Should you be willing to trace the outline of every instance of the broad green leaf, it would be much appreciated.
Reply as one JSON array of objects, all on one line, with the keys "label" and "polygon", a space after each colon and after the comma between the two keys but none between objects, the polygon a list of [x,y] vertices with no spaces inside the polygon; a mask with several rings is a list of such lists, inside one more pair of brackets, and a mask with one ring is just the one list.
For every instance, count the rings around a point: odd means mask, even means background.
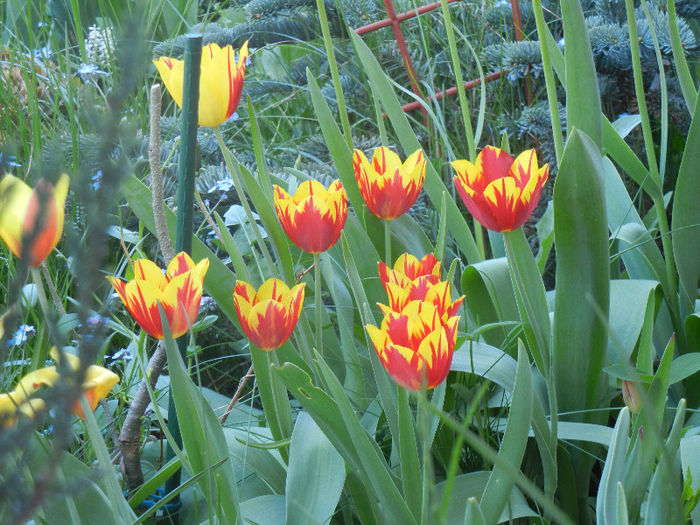
[{"label": "broad green leaf", "polygon": [[[506,427],[498,454],[510,465],[519,467],[523,458],[528,439],[528,431],[531,422],[533,401],[532,378],[529,359],[523,344],[519,341],[517,368],[512,400]],[[504,511],[514,485],[516,481],[497,464],[492,471],[480,501],[480,506],[488,523],[493,523]]]},{"label": "broad green leaf", "polygon": [[[700,489],[700,455],[698,452],[700,449],[700,434],[698,434],[698,427],[694,427],[683,436],[680,441],[680,458],[683,477],[685,484],[689,485],[694,494]],[[696,506],[691,513],[690,517],[694,524],[700,523],[700,507]]]},{"label": "broad green leaf", "polygon": [[541,373],[545,374],[549,372],[550,340],[550,320],[544,285],[536,262],[522,228],[509,232],[504,232],[504,237],[510,273],[523,327],[531,354]]},{"label": "broad green leaf", "polygon": [[[600,154],[595,144],[583,133],[577,130],[570,133],[554,188],[553,197],[556,253],[557,262],[553,341],[553,363],[559,413],[599,408],[603,396],[602,368],[605,356],[606,333],[609,305],[609,266],[608,229],[606,217]],[[605,417],[605,412],[590,412],[583,417],[594,422]]]},{"label": "broad green leaf", "polygon": [[631,356],[640,335],[647,311],[648,304],[651,303],[655,312],[656,296],[655,290],[659,284],[655,281],[631,280],[611,280],[610,285],[610,302],[608,340],[608,349],[614,353],[610,357],[615,361],[627,362]]},{"label": "broad green leaf", "polygon": [[[484,471],[476,471],[459,475],[454,478],[454,483],[450,497],[446,523],[451,524],[464,523],[464,517],[467,503],[470,498],[480,499],[491,473]],[[538,517],[537,513],[529,507],[521,492],[517,487],[513,487],[508,503],[505,507],[503,513],[499,516],[498,521],[502,522],[523,517]],[[446,482],[436,484],[433,496],[433,501],[441,501]],[[494,523],[488,521],[484,523]]]},{"label": "broad green leaf", "polygon": [[249,499],[241,503],[240,507],[242,517],[245,523],[249,524],[270,525],[285,525],[285,520],[286,516],[285,509],[285,495],[268,494]]},{"label": "broad green leaf", "polygon": [[[506,321],[519,321],[519,317],[506,257],[497,259],[490,259],[467,266],[462,274],[461,283],[461,291],[467,297],[466,306],[468,312],[478,327]],[[485,341],[496,346],[501,346],[511,327],[507,326],[499,326],[492,329],[483,331],[482,336]]]},{"label": "broad green leaf", "polygon": [[685,327],[688,343],[689,348],[693,349],[700,348],[700,313],[696,312],[688,316],[685,321]]},{"label": "broad green leaf", "polygon": [[672,361],[669,377],[669,384],[672,385],[700,371],[700,352],[693,352],[680,355]]},{"label": "broad green leaf", "polygon": [[467,506],[465,514],[464,523],[466,525],[487,525],[486,519],[475,497],[470,497],[467,501]]},{"label": "broad green leaf", "polygon": [[680,464],[678,453],[685,415],[685,400],[680,400],[672,428],[666,441],[664,449],[651,481],[644,520],[644,525],[649,525],[661,523],[683,523],[681,494],[682,494]]},{"label": "broad green leaf", "polygon": [[[165,342],[171,389],[184,447],[194,475],[204,473],[199,482],[208,504],[224,523],[238,524],[239,512],[239,505],[236,480],[230,459],[228,447],[223,430],[213,410],[198,388],[189,377],[177,347],[172,339],[166,322],[164,320]],[[161,318],[165,316],[161,310]]]},{"label": "broad green leaf", "polygon": [[408,391],[397,385],[398,396],[399,436],[399,442],[401,477],[404,498],[417,522],[421,519],[422,507],[422,474],[419,462],[414,420],[409,403]]},{"label": "broad green leaf", "polygon": [[329,523],[337,505],[345,480],[345,464],[343,459],[308,413],[302,412],[297,417],[290,445],[290,457],[286,483],[286,525],[305,525],[311,523],[322,525]]},{"label": "broad green leaf", "polygon": [[[362,66],[384,107],[405,152],[412,153],[421,147],[418,141],[382,68],[372,53],[359,36],[352,32],[351,37]],[[458,244],[465,255],[468,262],[473,263],[482,259],[468,225],[465,219],[452,199],[448,199],[447,203],[448,225]],[[424,188],[431,202],[436,209],[440,208],[443,192],[447,190],[440,177],[431,163],[427,161]]]},{"label": "broad green leaf", "polygon": [[700,183],[697,178],[700,171],[700,104],[697,104],[688,134],[675,188],[672,212],[672,238],[673,250],[680,283],[681,305],[681,318],[685,318],[694,308],[700,274],[700,206]]},{"label": "broad green leaf", "polygon": [[675,0],[667,0],[667,14],[669,37],[671,44],[673,56],[673,62],[686,105],[691,115],[695,112],[695,108],[697,101],[698,93],[685,57],[685,51],[681,42],[676,17]]},{"label": "broad green leaf", "polygon": [[566,106],[567,120],[567,127],[569,131],[569,141],[574,128],[585,133],[599,149],[603,146],[602,131],[600,94],[595,66],[588,33],[588,29],[581,4],[578,0],[566,0],[561,2],[561,7],[565,45]]},{"label": "broad green leaf", "polygon": [[[234,467],[237,479],[242,479],[244,484],[251,478],[257,476],[268,488],[267,492],[272,491],[278,494],[284,494],[287,474],[284,463],[278,451],[274,449],[259,448],[260,446],[272,441],[272,435],[266,427],[256,427],[253,420],[245,424],[239,424],[239,428],[224,427],[223,429],[230,453],[234,461]],[[244,498],[244,486],[239,487],[240,497]]]},{"label": "broad green leaf", "polygon": [[616,514],[619,503],[618,498],[618,489],[617,485],[624,477],[626,458],[629,442],[630,417],[628,408],[624,407],[619,414],[608,449],[608,453],[605,461],[596,499],[596,508],[597,524],[602,525],[613,525],[617,523]]},{"label": "broad green leaf", "polygon": [[516,377],[517,362],[510,356],[506,354],[499,349],[480,342],[467,341],[455,350],[450,370],[469,373],[482,377],[495,383],[508,392],[512,392]]},{"label": "broad green leaf", "polygon": [[[255,372],[255,377],[257,386],[267,422],[275,441],[281,441],[291,437],[292,429],[292,419],[290,406],[287,394],[284,386],[276,374],[272,373],[271,366],[276,361],[276,355],[272,352],[267,352],[251,346],[251,359]],[[283,458],[287,456],[286,451],[282,450]]]},{"label": "broad green leaf", "polygon": [[303,408],[309,413],[353,471],[369,489],[374,497],[378,499],[383,513],[383,523],[400,525],[416,523],[394,482],[383,455],[375,441],[362,426],[336,378],[321,358],[317,362],[323,377],[328,384],[332,397],[319,388],[313,385],[310,376],[297,366],[287,363],[276,370],[291,393]]},{"label": "broad green leaf", "polygon": [[622,139],[626,138],[628,134],[641,124],[641,116],[638,114],[628,115],[621,115],[618,119],[611,123],[613,127],[618,134]]}]

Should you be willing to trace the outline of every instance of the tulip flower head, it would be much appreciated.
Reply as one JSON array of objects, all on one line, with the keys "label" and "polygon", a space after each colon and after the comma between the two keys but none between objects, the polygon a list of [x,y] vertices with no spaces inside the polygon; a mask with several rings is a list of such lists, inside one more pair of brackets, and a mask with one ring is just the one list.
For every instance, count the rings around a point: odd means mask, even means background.
[{"label": "tulip flower head", "polygon": [[389,283],[393,283],[403,287],[408,285],[422,277],[427,277],[430,284],[435,284],[440,280],[441,272],[441,263],[432,253],[426,254],[423,258],[419,260],[414,256],[404,252],[395,262],[393,269],[390,269],[383,261],[378,263],[380,279],[385,287]]},{"label": "tulip flower head", "polygon": [[26,261],[30,265],[37,268],[59,242],[63,231],[64,208],[69,186],[69,177],[63,173],[54,184],[45,179],[40,179],[33,189],[20,179],[11,175],[5,175],[0,182],[0,236],[14,255]]},{"label": "tulip flower head", "polygon": [[164,339],[164,334],[158,304],[160,303],[168,322],[173,339],[186,334],[197,317],[203,291],[203,281],[209,266],[209,259],[204,259],[195,265],[190,256],[181,251],[170,262],[165,275],[155,263],[146,259],[141,259],[134,262],[134,278],[127,283],[115,277],[107,277],[124,303],[128,311],[141,327],[150,335],[158,339]]},{"label": "tulip flower head", "polygon": [[[248,56],[248,41],[240,48],[237,62],[235,59],[235,52],[231,45],[222,48],[214,43],[203,46],[201,60],[199,101],[198,110],[200,126],[215,127],[226,121],[235,111],[239,104],[242,92],[246,63]],[[182,108],[184,73],[184,61],[168,57],[161,57],[153,61],[167,89],[178,106]]]},{"label": "tulip flower head", "polygon": [[263,350],[272,350],[284,344],[291,335],[299,318],[303,304],[305,287],[303,283],[295,286],[291,289],[283,282],[277,279],[268,279],[257,291],[249,284],[239,280],[236,284],[233,295],[235,308],[239,321],[245,333],[254,345]]},{"label": "tulip flower head", "polygon": [[383,146],[375,149],[371,163],[367,159],[362,151],[354,150],[353,159],[354,172],[360,191],[365,202],[372,213],[383,220],[391,220],[399,217],[408,211],[415,202],[423,186],[425,175],[425,169],[426,161],[421,150],[414,152],[402,164],[398,154]]},{"label": "tulip flower head", "polygon": [[274,185],[274,198],[276,211],[281,224],[288,237],[301,249],[312,254],[320,253],[329,249],[336,243],[345,224],[348,210],[346,193],[340,181],[336,178],[327,189],[319,182],[314,180],[305,181],[297,189],[294,196],[290,196],[285,190],[278,186]]},{"label": "tulip flower head", "polygon": [[478,154],[475,165],[466,160],[457,160],[451,163],[458,175],[454,178],[455,185],[465,205],[471,214],[487,229],[498,232],[511,231],[521,226],[532,213],[539,200],[542,189],[548,177],[548,163],[539,168],[535,149],[522,152],[515,160],[507,152],[492,146],[487,146]]},{"label": "tulip flower head", "polygon": [[421,390],[433,388],[444,381],[449,371],[456,342],[458,316],[449,317],[446,322],[442,321],[440,313],[434,305],[421,301],[410,301],[400,312],[388,311],[384,317],[380,328],[370,325],[365,326],[381,362],[393,380],[402,387],[413,390]]}]

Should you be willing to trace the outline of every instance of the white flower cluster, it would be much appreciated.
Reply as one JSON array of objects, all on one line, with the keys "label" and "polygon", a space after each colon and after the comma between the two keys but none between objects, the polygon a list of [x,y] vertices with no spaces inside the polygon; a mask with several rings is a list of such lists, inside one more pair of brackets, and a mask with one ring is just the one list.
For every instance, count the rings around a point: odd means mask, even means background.
[{"label": "white flower cluster", "polygon": [[89,29],[88,35],[85,41],[86,58],[88,63],[103,66],[110,63],[115,51],[115,41],[112,29],[108,27],[101,28],[93,24]]}]

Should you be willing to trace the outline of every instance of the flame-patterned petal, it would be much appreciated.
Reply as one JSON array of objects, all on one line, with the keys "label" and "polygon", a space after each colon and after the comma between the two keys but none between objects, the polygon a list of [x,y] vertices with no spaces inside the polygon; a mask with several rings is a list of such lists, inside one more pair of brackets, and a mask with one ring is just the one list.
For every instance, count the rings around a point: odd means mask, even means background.
[{"label": "flame-patterned petal", "polygon": [[299,284],[290,289],[284,282],[277,279],[269,279],[256,291],[251,285],[243,281],[237,281],[233,294],[234,304],[238,319],[244,332],[254,345],[263,350],[272,350],[282,345],[291,335],[298,320],[303,303],[305,284]]},{"label": "flame-patterned petal", "polygon": [[451,163],[457,174],[454,180],[456,188],[469,212],[487,229],[500,232],[509,231],[520,227],[532,213],[539,200],[542,189],[548,177],[548,164],[539,167],[535,150],[524,151],[515,159],[502,150],[489,145],[479,153],[475,165],[466,160],[458,160]]},{"label": "flame-patterned petal", "polygon": [[274,186],[274,196],[276,212],[283,228],[290,239],[301,249],[310,253],[320,253],[329,249],[337,242],[347,217],[347,196],[339,180],[335,180],[327,190],[318,181],[310,180],[301,184],[293,196],[277,185]]},{"label": "flame-patterned petal", "polygon": [[108,279],[132,316],[148,334],[158,339],[163,339],[164,335],[158,304],[162,307],[170,328],[172,337],[177,338],[187,333],[197,317],[203,291],[203,281],[209,266],[209,259],[204,259],[195,265],[189,256],[182,251],[172,260],[165,275],[153,261],[142,259],[134,262],[134,279],[127,283],[115,277],[108,277]]},{"label": "flame-patterned petal", "polygon": [[420,149],[415,152],[402,164],[398,155],[387,148],[383,146],[375,149],[371,164],[367,159],[364,153],[358,150],[354,150],[353,161],[355,177],[364,200],[371,212],[380,218],[386,220],[391,220],[399,217],[408,211],[415,202],[423,186],[425,175],[425,159]]}]

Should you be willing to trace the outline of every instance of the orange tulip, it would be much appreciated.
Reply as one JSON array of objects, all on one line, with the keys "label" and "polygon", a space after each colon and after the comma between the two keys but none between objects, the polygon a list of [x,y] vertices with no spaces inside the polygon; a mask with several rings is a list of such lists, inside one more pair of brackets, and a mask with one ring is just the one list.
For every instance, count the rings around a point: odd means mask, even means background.
[{"label": "orange tulip", "polygon": [[39,180],[34,190],[19,178],[6,174],[0,182],[0,236],[15,256],[25,260],[29,265],[37,267],[57,245],[62,235],[64,219],[64,207],[69,185],[69,177],[63,173],[58,179],[55,185],[45,179]]},{"label": "orange tulip", "polygon": [[443,322],[441,313],[434,305],[423,301],[410,301],[400,312],[388,311],[384,317],[380,328],[370,325],[365,326],[381,362],[393,380],[401,386],[413,390],[420,390],[433,388],[443,382],[449,371],[456,342],[458,316],[449,317]]},{"label": "orange tulip", "polygon": [[364,153],[358,150],[354,150],[353,161],[355,177],[364,200],[371,212],[380,218],[386,220],[391,220],[399,217],[408,211],[415,202],[423,186],[425,175],[425,158],[421,150],[414,151],[402,165],[398,155],[387,148],[383,146],[375,149],[370,165]]},{"label": "orange tulip", "polygon": [[457,174],[454,180],[457,189],[467,209],[485,228],[498,232],[511,231],[521,226],[532,213],[540,197],[541,191],[548,177],[548,163],[539,168],[535,150],[531,149],[523,152],[514,160],[509,154],[493,146],[487,146],[478,154],[475,165],[466,160],[457,160],[451,163]]},{"label": "orange tulip", "polygon": [[[221,48],[214,43],[203,47],[201,59],[199,103],[198,105],[199,125],[211,127],[218,126],[227,120],[235,111],[239,104],[242,92],[246,63],[248,55],[248,42],[246,41],[240,49],[237,63],[235,59],[235,52],[231,45]],[[167,57],[161,57],[153,61],[165,85],[178,107],[182,107],[184,72],[184,61]]]},{"label": "orange tulip", "polygon": [[203,281],[209,266],[208,258],[201,260],[196,266],[190,257],[184,252],[180,252],[169,263],[165,276],[157,265],[150,260],[142,259],[134,262],[134,279],[127,283],[115,277],[107,277],[121,298],[127,309],[140,326],[150,335],[158,339],[163,339],[164,335],[158,305],[160,304],[166,316],[173,338],[177,338],[187,333],[197,317],[203,290]]},{"label": "orange tulip", "polygon": [[314,180],[305,181],[298,188],[293,197],[280,187],[275,184],[274,191],[275,208],[281,224],[287,235],[300,249],[313,254],[326,251],[336,243],[345,224],[347,216],[347,194],[338,179],[332,182],[327,190],[322,184]]},{"label": "orange tulip", "polygon": [[245,333],[254,345],[263,350],[272,350],[282,345],[291,335],[299,318],[303,304],[305,287],[303,283],[295,286],[291,289],[283,282],[277,279],[270,279],[263,283],[257,292],[250,284],[239,280],[236,284],[233,295],[235,308],[239,321]]}]

